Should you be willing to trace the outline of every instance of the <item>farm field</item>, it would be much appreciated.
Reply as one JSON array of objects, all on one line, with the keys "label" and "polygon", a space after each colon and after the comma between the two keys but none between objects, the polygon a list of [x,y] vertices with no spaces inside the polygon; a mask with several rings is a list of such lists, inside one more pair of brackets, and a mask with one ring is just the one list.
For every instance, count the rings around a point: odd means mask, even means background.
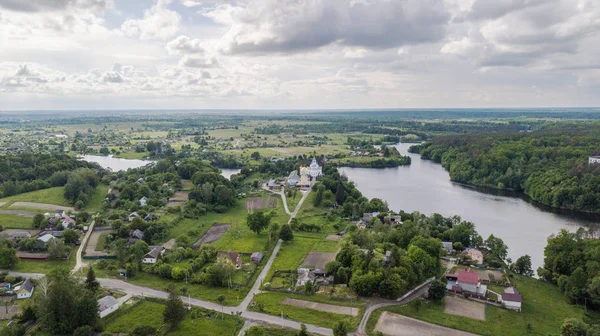
[{"label": "farm field", "polygon": [[[266,313],[272,315],[281,316],[282,311],[284,317],[300,322],[313,324],[329,328],[333,328],[335,324],[341,321],[346,321],[349,325],[351,330],[357,327],[365,307],[365,302],[361,301],[339,301],[331,300],[326,296],[315,295],[309,296],[294,294],[271,292],[266,292],[253,297],[256,304],[249,307],[250,310]],[[349,316],[346,314],[340,314],[331,312],[319,311],[308,308],[292,306],[284,302],[289,299],[293,299],[321,303],[338,306],[342,309],[348,307],[348,314],[355,311],[353,308],[359,309],[359,313],[355,316]]]},{"label": "farm field", "polygon": [[71,205],[64,197],[64,187],[52,187],[54,188],[43,189],[25,193],[12,196],[0,199],[0,202],[5,202],[4,207],[7,207],[10,203],[17,202],[26,202],[48,204],[70,207]]},{"label": "farm field", "polygon": [[0,213],[0,224],[3,228],[28,229],[32,228],[32,224],[33,222],[31,217],[25,217],[17,215],[10,214]]},{"label": "farm field", "polygon": [[[560,330],[560,326],[566,318],[579,318],[589,322],[598,320],[598,314],[586,314],[583,307],[570,304],[567,297],[559,291],[556,286],[531,278],[515,275],[513,281],[523,297],[522,312],[511,311],[487,305],[485,309],[485,322],[465,317],[445,314],[445,304],[425,303],[417,309],[414,302],[408,305],[388,307],[384,310],[436,324],[481,335],[493,336],[497,335],[518,336],[526,334],[544,336],[550,334],[555,334]],[[383,310],[378,310],[372,314],[367,329],[372,331]],[[529,323],[532,329],[527,328]]]}]

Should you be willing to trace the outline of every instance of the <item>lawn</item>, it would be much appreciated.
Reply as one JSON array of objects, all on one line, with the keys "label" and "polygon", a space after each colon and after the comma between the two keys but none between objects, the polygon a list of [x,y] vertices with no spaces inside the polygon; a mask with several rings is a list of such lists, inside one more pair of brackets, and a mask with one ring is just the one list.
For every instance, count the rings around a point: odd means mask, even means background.
[{"label": "lawn", "polygon": [[[323,296],[314,295],[310,296],[273,292],[268,292],[254,296],[254,301],[258,304],[248,306],[249,310],[255,311],[277,316],[281,316],[282,311],[285,318],[291,319],[300,322],[318,325],[323,327],[332,328],[340,321],[348,321],[351,330],[355,329],[358,325],[364,312],[365,303],[362,301],[335,301]],[[358,316],[354,317],[346,315],[314,310],[309,308],[304,308],[282,304],[286,298],[292,298],[300,300],[319,302],[334,305],[360,308],[361,310]],[[260,310],[262,305],[262,311]]]},{"label": "lawn", "polygon": [[21,216],[6,214],[0,214],[0,225],[6,229],[10,228],[19,229],[29,229],[33,228],[32,224],[34,219]]},{"label": "lawn", "polygon": [[142,272],[140,272],[133,277],[128,279],[128,282],[138,285],[144,286],[159,290],[165,291],[169,284],[175,284],[178,289],[185,287],[191,297],[214,302],[218,302],[217,298],[220,295],[224,295],[226,299],[224,305],[231,306],[238,305],[245,297],[249,290],[250,286],[242,287],[238,290],[230,289],[222,287],[212,287],[199,284],[187,284],[184,282],[178,282],[168,279],[159,278],[159,276]]},{"label": "lawn", "polygon": [[17,264],[10,270],[15,272],[34,273],[41,273],[46,274],[55,268],[61,266],[66,266],[68,269],[72,269],[75,265],[76,261],[76,251],[73,251],[69,260],[53,261],[43,261],[23,260],[19,260]]},{"label": "lawn", "polygon": [[[247,210],[246,210],[243,200],[238,202],[235,208],[224,214],[208,214],[199,220],[205,221],[208,217],[213,219],[207,222],[211,225],[215,222],[226,223],[231,223],[232,225],[227,232],[225,232],[221,238],[213,244],[218,251],[225,251],[232,250],[239,252],[252,253],[258,251],[263,251],[268,239],[268,233],[266,229],[258,235],[250,230],[246,223]],[[288,222],[289,217],[285,212],[281,203],[281,199],[277,198],[278,204],[278,208],[269,211],[274,211],[274,216],[271,220],[271,223],[278,223],[280,226]]]},{"label": "lawn", "polygon": [[108,190],[108,186],[104,185],[98,185],[96,189],[93,194],[90,202],[85,208],[86,211],[97,211],[101,209],[103,201],[106,199],[107,194]]},{"label": "lawn", "polygon": [[54,187],[52,188],[44,189],[16,195],[0,199],[0,202],[5,202],[9,203],[16,202],[33,202],[38,203],[51,204],[63,206],[72,206],[64,197],[64,187]]},{"label": "lawn", "polygon": [[338,247],[338,242],[334,241],[327,241],[320,237],[299,236],[296,232],[296,236],[293,241],[282,244],[281,248],[266,278],[266,279],[270,279],[273,273],[277,270],[294,270],[298,268],[310,251],[311,252],[335,252]]},{"label": "lawn", "polygon": [[[158,329],[160,328],[164,328],[162,315],[164,311],[164,305],[156,302],[145,301],[138,304],[125,313],[111,320],[109,314],[108,318],[108,322],[105,326],[105,331],[113,333],[131,333],[135,327],[143,325],[154,327]],[[126,304],[120,309],[126,309]],[[120,314],[117,312],[113,314]]]},{"label": "lawn", "polygon": [[[426,321],[432,323],[477,334],[494,336],[495,335],[517,336],[524,335],[546,335],[559,333],[561,325],[566,318],[580,318],[586,320],[589,324],[590,320],[597,321],[598,316],[587,316],[582,306],[571,305],[567,297],[562,294],[556,286],[532,278],[516,276],[512,280],[516,285],[523,297],[522,312],[515,312],[491,306],[486,306],[486,321],[480,321],[468,318],[444,314],[444,304],[425,303],[419,308],[415,307],[414,302],[408,305],[383,308],[385,310]],[[378,310],[371,316],[367,329],[372,331],[383,310]],[[531,327],[528,331],[528,323]]]},{"label": "lawn", "polygon": [[105,247],[105,239],[108,235],[110,233],[102,233],[99,237],[95,249],[95,251],[104,251]]}]

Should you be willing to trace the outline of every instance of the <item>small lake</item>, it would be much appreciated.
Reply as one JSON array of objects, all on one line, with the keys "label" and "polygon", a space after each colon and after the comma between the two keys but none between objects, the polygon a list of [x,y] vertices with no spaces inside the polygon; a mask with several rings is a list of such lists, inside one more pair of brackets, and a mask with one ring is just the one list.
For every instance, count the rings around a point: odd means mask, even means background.
[{"label": "small lake", "polygon": [[[154,160],[145,160],[131,159],[115,158],[112,156],[84,155],[79,157],[80,159],[90,162],[98,163],[102,167],[106,169],[110,169],[115,172],[118,171],[125,171],[131,168],[138,168],[143,167],[149,164],[155,162]],[[221,175],[230,180],[231,175],[239,173],[242,170],[238,169],[221,169]]]},{"label": "small lake", "polygon": [[459,215],[464,219],[474,223],[479,234],[485,239],[491,234],[500,237],[509,246],[509,257],[515,260],[520,256],[527,254],[531,255],[534,272],[543,264],[543,253],[549,236],[557,233],[564,228],[573,231],[590,223],[590,219],[572,214],[557,213],[530,203],[518,194],[503,193],[498,191],[484,192],[480,189],[451,182],[448,173],[440,164],[421,159],[420,155],[408,153],[409,144],[395,145],[401,154],[411,156],[412,164],[406,167],[379,169],[355,168],[340,168],[365,196],[369,198],[378,197],[388,202],[390,209],[396,211],[403,210],[407,212],[418,211],[427,215],[439,213],[445,216]]}]

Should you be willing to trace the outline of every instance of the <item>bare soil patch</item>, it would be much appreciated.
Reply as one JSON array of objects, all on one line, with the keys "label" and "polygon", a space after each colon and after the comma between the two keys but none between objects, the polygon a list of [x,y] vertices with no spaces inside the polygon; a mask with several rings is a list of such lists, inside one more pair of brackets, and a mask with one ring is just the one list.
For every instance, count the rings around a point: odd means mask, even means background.
[{"label": "bare soil patch", "polygon": [[445,313],[448,314],[470,318],[478,320],[485,320],[485,304],[477,302],[472,301],[465,299],[452,296],[446,296],[445,301]]},{"label": "bare soil patch", "polygon": [[76,211],[73,209],[75,208],[49,204],[30,202],[15,202],[8,207],[10,208],[19,208],[21,207],[34,209],[47,210],[51,211],[56,210],[70,211],[72,212]]},{"label": "bare soil patch", "polygon": [[171,201],[166,204],[167,207],[172,207],[183,206],[183,203],[181,202],[175,201]]},{"label": "bare soil patch", "polygon": [[193,189],[193,182],[190,180],[181,180],[182,185],[182,189],[185,190],[189,190]]},{"label": "bare soil patch", "polygon": [[374,330],[382,332],[386,335],[395,336],[420,336],[424,335],[433,336],[478,336],[475,334],[469,333],[453,329],[440,326],[389,312],[383,312],[380,317]]},{"label": "bare soil patch", "polygon": [[247,210],[256,210],[263,209],[276,208],[277,206],[277,200],[274,196],[271,196],[267,197],[259,197],[247,199],[245,203],[245,206]]},{"label": "bare soil patch", "polygon": [[337,241],[341,240],[342,237],[338,235],[332,234],[333,235],[328,235],[326,238],[326,240],[333,241]]},{"label": "bare soil patch", "polygon": [[170,198],[170,201],[177,201],[184,202],[188,200],[189,192],[185,191],[178,191],[180,192],[176,192],[173,197]]},{"label": "bare soil patch", "polygon": [[334,260],[337,253],[323,252],[310,252],[304,260],[301,267],[306,268],[325,269],[327,264],[328,263]]},{"label": "bare soil patch", "polygon": [[216,241],[230,228],[231,224],[219,223],[215,223],[200,239],[193,244],[192,248],[197,249],[204,244],[211,243]]},{"label": "bare soil patch", "polygon": [[282,303],[287,305],[310,309],[327,312],[345,315],[354,316],[358,316],[359,312],[358,308],[340,306],[320,303],[308,301],[286,298]]},{"label": "bare soil patch", "polygon": [[32,218],[37,214],[32,212],[23,210],[0,210],[0,213],[3,214],[7,214],[19,216],[28,218]]},{"label": "bare soil patch", "polygon": [[86,246],[85,255],[88,256],[104,256],[109,255],[109,254],[103,251],[96,251],[96,247],[98,243],[100,236],[105,233],[110,232],[110,230],[103,230],[101,231],[94,231],[91,233]]}]

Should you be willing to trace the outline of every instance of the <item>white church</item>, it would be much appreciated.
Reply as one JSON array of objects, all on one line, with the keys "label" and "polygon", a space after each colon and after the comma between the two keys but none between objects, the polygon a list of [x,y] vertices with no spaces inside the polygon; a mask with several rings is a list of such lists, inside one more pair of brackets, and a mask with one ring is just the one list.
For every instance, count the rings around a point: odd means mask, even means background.
[{"label": "white church", "polygon": [[321,175],[322,175],[322,167],[317,163],[316,158],[313,157],[312,163],[310,164],[309,169],[309,175],[313,178],[315,178]]}]

